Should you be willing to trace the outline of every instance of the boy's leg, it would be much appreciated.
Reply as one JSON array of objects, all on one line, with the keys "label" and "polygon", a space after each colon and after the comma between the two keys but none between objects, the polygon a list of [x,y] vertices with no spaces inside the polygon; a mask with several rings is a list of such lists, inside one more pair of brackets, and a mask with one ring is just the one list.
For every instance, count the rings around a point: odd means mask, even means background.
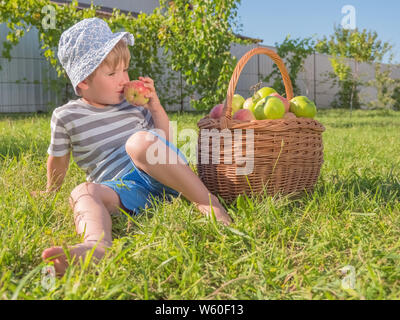
[{"label": "boy's leg", "polygon": [[[178,162],[176,158],[169,160],[170,152],[165,146],[164,142],[156,137],[151,141],[145,138],[147,134],[153,135],[145,131],[139,131],[131,136],[126,143],[126,150],[134,162],[139,168],[165,185],[170,187],[175,190],[182,193],[182,195],[190,201],[195,203],[198,209],[207,215],[211,213],[210,201],[216,217],[216,219],[227,225],[231,223],[231,219],[216,197],[212,195],[200,179],[182,159],[178,156]],[[156,163],[151,165],[146,158],[146,152],[149,146],[154,143],[158,144],[158,150],[166,150],[166,159],[165,164]]]},{"label": "boy's leg", "polygon": [[[70,247],[69,249],[71,257],[75,257],[75,262],[78,262],[80,257],[84,258],[87,252],[96,246],[93,256],[98,260],[104,256],[105,248],[112,246],[111,220],[110,213],[116,212],[121,205],[119,197],[115,191],[108,187],[100,184],[88,183],[83,183],[75,188],[72,192],[70,198],[70,204],[74,212],[76,230],[79,235],[84,235],[84,239],[83,243]],[[65,254],[62,247],[52,247],[43,251],[42,258],[47,261],[53,261],[57,273],[63,275],[68,265]]]}]

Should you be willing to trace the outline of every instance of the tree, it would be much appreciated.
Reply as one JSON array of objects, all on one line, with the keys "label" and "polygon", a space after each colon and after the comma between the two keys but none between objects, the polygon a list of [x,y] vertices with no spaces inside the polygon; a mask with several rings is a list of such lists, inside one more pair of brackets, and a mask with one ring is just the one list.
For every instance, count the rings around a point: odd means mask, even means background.
[{"label": "tree", "polygon": [[194,0],[190,1],[184,0],[176,0],[174,1],[161,1],[160,12],[164,11],[165,23],[158,34],[161,46],[169,53],[168,58],[172,70],[181,72],[186,85],[184,89],[186,95],[192,96],[196,93],[200,95],[200,99],[191,101],[194,108],[201,110],[209,110],[216,104],[221,103],[225,97],[231,76],[237,60],[231,56],[230,47],[232,43],[246,43],[234,35],[233,30],[240,0]]},{"label": "tree", "polygon": [[[172,71],[182,73],[182,80],[186,83],[180,96],[167,94],[166,90],[160,90],[159,95],[162,102],[173,103],[180,102],[186,96],[192,97],[196,91],[200,95],[200,99],[191,101],[193,106],[200,110],[208,110],[221,101],[225,97],[230,78],[234,68],[235,58],[230,55],[230,46],[232,42],[245,42],[234,36],[233,31],[239,0],[194,0],[190,1],[184,0],[164,1],[150,14],[141,14],[136,18],[121,13],[115,9],[110,17],[106,20],[114,32],[124,30],[132,33],[135,37],[135,45],[131,48],[132,64],[130,75],[134,78],[140,75],[152,76],[156,83],[163,83],[165,88],[170,90],[173,86],[174,77]],[[98,8],[92,4],[90,8],[78,9],[78,2],[75,0],[65,5],[58,5],[46,0],[18,0],[8,1],[0,0],[0,23],[6,23],[10,31],[4,44],[3,57],[11,58],[10,51],[32,27],[38,28],[39,40],[44,56],[58,72],[59,79],[57,83],[59,90],[63,89],[68,81],[64,71],[56,57],[58,42],[62,32],[82,19],[94,17]],[[50,5],[54,11],[56,25],[52,28],[47,28],[41,23],[47,14],[42,9]],[[164,57],[159,53],[163,51]]]},{"label": "tree", "polygon": [[[75,0],[68,4],[61,6],[53,4],[48,0],[16,0],[12,1],[0,1],[0,23],[6,23],[9,30],[3,45],[2,57],[11,60],[11,51],[19,42],[22,37],[33,28],[38,29],[38,41],[42,50],[41,53],[57,71],[59,79],[51,81],[45,80],[51,89],[56,91],[60,94],[64,91],[69,82],[64,70],[59,63],[55,53],[61,33],[68,28],[82,19],[94,17],[96,14],[96,7],[92,5],[88,8],[84,10],[77,10],[78,2]],[[46,9],[51,6],[53,10],[52,14],[56,17],[55,21],[56,25],[49,28],[47,22],[43,23],[48,13]],[[68,91],[63,99],[68,100]]]},{"label": "tree", "polygon": [[370,86],[376,88],[377,92],[377,98],[374,100],[367,103],[368,107],[373,108],[386,109],[391,110],[389,109],[397,110],[400,101],[398,96],[400,87],[400,79],[395,79],[391,77],[393,70],[393,66],[391,63],[392,59],[390,59],[388,64],[385,65],[380,62],[376,62],[374,67],[375,69],[375,77],[371,80],[366,83]]},{"label": "tree", "polygon": [[[285,61],[285,65],[288,70],[290,78],[292,82],[293,90],[295,96],[300,94],[300,90],[297,85],[296,81],[298,73],[304,69],[304,62],[307,57],[314,52],[314,48],[315,42],[312,38],[307,38],[303,39],[299,38],[295,39],[291,39],[289,34],[281,44],[275,43],[275,47],[277,48],[277,54]],[[285,88],[283,83],[281,74],[277,66],[274,63],[273,67],[273,71],[262,81],[267,82],[274,78],[273,88],[279,92],[285,92]]]},{"label": "tree", "polygon": [[[329,39],[325,36],[316,43],[316,51],[322,53],[331,55],[331,64],[334,72],[329,75],[336,80],[340,88],[338,94],[338,99],[334,102],[334,106],[339,107],[349,107],[351,109],[360,107],[359,98],[359,88],[363,83],[359,73],[359,64],[363,62],[372,63],[382,60],[385,55],[392,49],[389,43],[378,40],[378,36],[376,32],[364,30],[360,32],[358,29],[353,30],[340,28],[334,25],[334,34],[329,37]],[[350,60],[354,61],[354,71],[350,64]]]}]

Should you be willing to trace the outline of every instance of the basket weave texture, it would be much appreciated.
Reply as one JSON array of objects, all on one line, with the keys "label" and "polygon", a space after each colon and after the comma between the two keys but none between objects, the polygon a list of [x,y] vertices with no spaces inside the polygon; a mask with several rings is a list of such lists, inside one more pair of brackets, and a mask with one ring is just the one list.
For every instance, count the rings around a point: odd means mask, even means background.
[{"label": "basket weave texture", "polygon": [[[232,100],[240,74],[245,65],[252,56],[259,54],[266,54],[276,63],[281,73],[285,87],[286,96],[289,100],[294,96],[291,81],[282,59],[274,51],[264,48],[255,48],[244,55],[239,61],[234,71],[229,84],[222,117],[218,119],[210,118],[208,114],[197,123],[199,128],[197,156],[197,165],[198,175],[210,192],[223,198],[227,203],[231,203],[241,194],[245,193],[250,196],[266,192],[269,195],[284,194],[299,194],[303,192],[312,192],[319,176],[321,167],[323,163],[323,147],[322,134],[325,129],[323,125],[314,119],[305,118],[242,121],[231,119]],[[212,139],[212,132],[217,135]]]}]

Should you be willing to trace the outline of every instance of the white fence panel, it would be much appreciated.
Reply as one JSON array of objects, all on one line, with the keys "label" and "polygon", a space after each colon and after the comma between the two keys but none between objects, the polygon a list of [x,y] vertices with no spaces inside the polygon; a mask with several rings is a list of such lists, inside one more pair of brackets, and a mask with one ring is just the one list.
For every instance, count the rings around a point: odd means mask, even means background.
[{"label": "white fence panel", "polygon": [[[0,62],[2,69],[0,72],[0,112],[25,112],[48,111],[50,107],[50,104],[55,105],[59,104],[61,99],[53,92],[47,89],[45,84],[48,80],[57,78],[56,72],[50,65],[43,56],[40,55],[41,50],[38,41],[38,34],[37,29],[33,28],[22,38],[19,44],[12,49],[11,54],[11,61],[1,57]],[[5,41],[8,30],[6,24],[0,24],[0,53],[3,49],[3,41]]]}]

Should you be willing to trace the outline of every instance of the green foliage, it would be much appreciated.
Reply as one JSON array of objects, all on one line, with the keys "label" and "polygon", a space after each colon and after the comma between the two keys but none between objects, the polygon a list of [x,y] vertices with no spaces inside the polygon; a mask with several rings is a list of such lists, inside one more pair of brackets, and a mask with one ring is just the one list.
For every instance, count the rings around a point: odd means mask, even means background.
[{"label": "green foliage", "polygon": [[[293,90],[295,96],[300,94],[300,90],[296,84],[296,80],[299,72],[304,69],[303,65],[305,60],[308,56],[314,52],[314,48],[315,42],[312,38],[307,38],[303,39],[299,38],[295,39],[291,39],[289,34],[281,44],[275,43],[275,47],[277,48],[277,54],[284,60],[286,68],[288,69],[289,75],[292,82]],[[275,79],[272,87],[280,93],[284,93],[285,89],[282,78],[281,74],[277,66],[274,63],[273,70],[263,81],[268,83],[271,79]]]},{"label": "green foliage", "polygon": [[[135,43],[133,47],[130,47],[131,55],[129,74],[131,79],[136,79],[140,76],[148,76],[154,79],[157,89],[165,72],[169,72],[167,62],[160,54],[160,43],[156,34],[161,29],[165,18],[156,12],[152,14],[148,15],[144,13],[139,14],[137,18],[134,18],[130,15],[120,14],[120,11],[114,9],[113,16],[106,20],[113,32],[126,31],[132,33],[135,38]],[[169,99],[164,90],[158,90],[158,94],[162,103],[177,103],[176,98]],[[173,74],[169,73],[163,84],[167,88],[172,86],[172,78]]]},{"label": "green foliage", "polygon": [[392,96],[392,98],[394,101],[393,109],[396,110],[400,111],[400,82],[398,79],[397,81],[397,85],[394,90]]},{"label": "green foliage", "polygon": [[369,102],[367,106],[375,110],[375,108],[382,109],[390,109],[394,110],[398,109],[399,100],[396,94],[398,94],[400,87],[400,83],[399,79],[394,79],[390,76],[393,70],[393,66],[389,64],[387,65],[383,65],[380,63],[375,63],[375,75],[374,79],[370,80],[367,84],[377,89],[377,99]]},{"label": "green foliage", "polygon": [[[362,82],[358,81],[353,78],[347,79],[343,81],[333,78],[333,84],[339,84],[340,89],[336,95],[336,99],[331,104],[333,108],[344,108],[357,109],[361,107],[360,99],[359,95],[360,89]],[[332,74],[329,75],[333,76]]]},{"label": "green foliage", "polygon": [[200,110],[209,110],[216,104],[222,102],[226,95],[227,89],[236,61],[230,54],[230,46],[232,42],[242,42],[233,35],[231,23],[237,15],[237,6],[240,1],[224,0],[213,1],[209,0],[198,0],[190,1],[190,6],[187,0],[178,0],[170,2],[163,0],[160,10],[165,11],[165,24],[158,34],[161,45],[168,54],[168,60],[172,69],[181,72],[184,80],[188,84],[184,88],[185,95],[192,96],[197,93],[201,97],[197,100],[192,100],[193,107]]},{"label": "green foliage", "polygon": [[[333,103],[333,107],[341,107],[345,108],[350,107],[351,109],[360,107],[359,96],[359,87],[364,84],[359,73],[358,68],[359,64],[364,62],[371,63],[382,61],[383,57],[392,49],[389,43],[378,40],[378,36],[376,32],[364,30],[360,32],[358,29],[352,30],[340,28],[334,25],[334,34],[329,37],[324,36],[316,45],[316,51],[324,54],[328,54],[332,56],[331,61],[333,72],[328,74],[330,78],[334,79],[334,85],[338,84],[340,88],[336,99]],[[352,60],[355,66],[354,71],[350,65]]]},{"label": "green foliage", "polygon": [[[200,94],[200,99],[191,101],[193,106],[198,109],[209,109],[224,98],[234,66],[235,60],[230,53],[231,42],[242,42],[233,35],[233,31],[239,0],[193,0],[190,5],[185,0],[162,1],[160,7],[155,9],[152,14],[141,14],[136,18],[123,14],[118,10],[114,10],[111,17],[106,20],[113,31],[125,30],[135,35],[135,45],[131,48],[132,60],[130,76],[136,79],[140,74],[152,77],[160,88],[158,92],[163,103],[176,103],[188,96],[193,99],[195,93]],[[96,16],[97,7],[92,4],[90,8],[79,10],[77,1],[64,5],[58,5],[46,0],[23,0],[7,1],[1,0],[0,5],[0,23],[6,23],[10,30],[6,40],[3,44],[2,56],[11,59],[10,51],[32,27],[38,28],[39,40],[43,55],[57,71],[59,78],[56,82],[59,91],[66,89],[66,100],[69,91],[66,87],[69,82],[56,56],[58,42],[62,32],[82,19]],[[56,19],[54,28],[46,28],[48,13],[44,8],[48,5],[52,5]],[[182,82],[178,77],[176,72],[182,73]],[[176,95],[182,87],[182,96]]]},{"label": "green foliage", "polygon": [[[56,51],[59,39],[63,31],[79,21],[86,18],[94,17],[96,13],[96,7],[91,4],[91,7],[84,10],[77,10],[78,2],[75,0],[68,4],[60,6],[52,3],[48,0],[17,0],[13,1],[0,1],[0,23],[6,23],[9,30],[9,32],[3,44],[2,56],[6,58],[10,61],[12,48],[17,45],[22,37],[34,27],[38,30],[38,36],[42,55],[48,60],[50,64],[58,72],[59,80],[54,80],[46,81],[51,88],[61,94],[70,82],[69,81],[62,67],[59,63],[56,57]],[[55,21],[56,24],[54,28],[48,28],[47,22],[48,14],[44,9],[50,5],[55,9],[54,13],[56,18]],[[65,100],[69,98],[69,93],[67,89],[63,98]]]}]

